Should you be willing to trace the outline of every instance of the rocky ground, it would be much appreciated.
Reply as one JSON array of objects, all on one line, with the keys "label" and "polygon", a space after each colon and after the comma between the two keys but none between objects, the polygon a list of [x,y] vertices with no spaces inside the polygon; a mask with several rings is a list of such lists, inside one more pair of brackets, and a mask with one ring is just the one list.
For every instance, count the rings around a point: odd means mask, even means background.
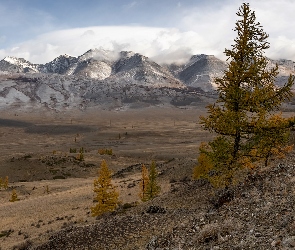
[{"label": "rocky ground", "polygon": [[256,170],[248,176],[244,183],[223,192],[214,191],[206,181],[186,181],[171,183],[171,191],[151,201],[132,208],[124,209],[97,219],[95,223],[69,227],[49,237],[47,242],[31,248],[40,250],[44,249],[293,249],[295,245],[294,192],[295,170],[294,153],[289,155],[287,159],[274,162],[269,168]]}]

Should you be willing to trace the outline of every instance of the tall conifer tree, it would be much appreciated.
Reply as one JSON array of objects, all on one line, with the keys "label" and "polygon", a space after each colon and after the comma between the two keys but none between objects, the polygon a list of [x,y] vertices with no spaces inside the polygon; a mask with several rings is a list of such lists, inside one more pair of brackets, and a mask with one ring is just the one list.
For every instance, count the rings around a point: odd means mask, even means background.
[{"label": "tall conifer tree", "polygon": [[149,174],[148,169],[144,166],[146,165],[142,165],[142,169],[141,174],[142,175],[140,183],[140,191],[139,195],[142,201],[144,201],[144,202],[148,200],[149,199],[147,191],[149,182]]},{"label": "tall conifer tree", "polygon": [[115,188],[111,183],[111,177],[112,173],[111,172],[108,168],[107,163],[103,160],[100,167],[99,172],[98,178],[94,180],[94,191],[96,195],[96,198],[95,198],[97,202],[96,206],[95,206],[91,208],[92,216],[98,216],[106,212],[113,211],[115,210],[118,204],[118,197],[119,195]]},{"label": "tall conifer tree", "polygon": [[[273,114],[280,106],[284,100],[292,97],[291,88],[294,82],[294,75],[289,77],[287,83],[281,87],[275,86],[275,80],[278,73],[278,66],[273,68],[269,68],[267,59],[264,54],[265,50],[269,48],[269,44],[267,41],[268,36],[263,30],[259,22],[256,22],[255,12],[250,10],[249,4],[243,3],[236,14],[239,18],[237,22],[234,30],[237,34],[231,49],[225,49],[225,54],[228,58],[228,68],[222,77],[215,80],[218,86],[219,97],[216,103],[208,106],[208,111],[209,115],[206,117],[201,117],[201,122],[206,130],[217,134],[216,138],[206,146],[203,145],[200,152],[199,163],[194,172],[196,178],[204,175],[204,169],[208,169],[206,176],[217,186],[227,186],[231,184],[237,171],[246,166],[253,167],[253,163],[263,159],[267,165],[269,157],[279,152],[282,154],[290,148],[287,146],[289,129],[294,123],[294,118],[288,119],[284,118],[279,114]],[[206,160],[206,167],[202,166]],[[266,142],[272,140],[270,144]]]},{"label": "tall conifer tree", "polygon": [[147,196],[147,200],[153,199],[154,198],[160,193],[161,187],[158,185],[157,180],[158,173],[156,167],[156,163],[153,161],[150,166],[149,173],[148,183],[146,192]]}]

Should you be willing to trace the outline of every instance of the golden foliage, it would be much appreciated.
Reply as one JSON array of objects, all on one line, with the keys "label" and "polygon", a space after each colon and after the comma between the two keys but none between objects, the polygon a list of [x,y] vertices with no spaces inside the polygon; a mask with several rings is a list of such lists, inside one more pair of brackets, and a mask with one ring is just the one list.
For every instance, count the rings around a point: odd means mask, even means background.
[{"label": "golden foliage", "polygon": [[269,48],[269,44],[266,40],[268,36],[256,20],[255,12],[250,10],[249,4],[243,3],[236,14],[240,18],[236,23],[235,31],[238,35],[230,49],[226,49],[225,53],[228,58],[228,68],[222,77],[214,79],[218,87],[219,97],[216,103],[208,106],[208,116],[199,118],[205,129],[217,134],[216,138],[205,146],[201,144],[198,164],[193,173],[194,178],[207,177],[214,186],[227,186],[234,183],[237,175],[245,169],[253,169],[257,163],[263,161],[266,166],[271,157],[282,157],[293,147],[289,145],[289,130],[295,123],[295,118],[286,119],[279,114],[273,114],[281,105],[284,100],[292,96],[291,89],[294,83],[295,77],[291,75],[283,86],[279,87],[275,85],[275,79],[278,73],[278,66],[269,70],[267,60],[264,54],[264,50]]},{"label": "golden foliage", "polygon": [[13,202],[14,202],[19,200],[17,196],[16,190],[14,189],[12,190],[11,199],[8,201]]},{"label": "golden foliage", "polygon": [[158,172],[156,168],[156,163],[153,161],[150,166],[149,173],[149,178],[147,187],[146,191],[147,199],[149,200],[155,198],[160,193],[161,187],[158,185],[157,180]]},{"label": "golden foliage", "polygon": [[146,165],[142,165],[141,175],[142,175],[140,183],[140,190],[139,195],[142,201],[147,201],[149,197],[148,196],[147,192],[149,181],[149,174],[148,169],[144,166]]},{"label": "golden foliage", "polygon": [[195,167],[193,171],[193,178],[196,179],[204,178],[208,178],[208,173],[212,170],[214,165],[213,164],[208,154],[209,147],[207,143],[202,142],[199,149],[200,153],[198,159],[198,165],[196,166]]},{"label": "golden foliage", "polygon": [[98,216],[110,211],[114,211],[117,207],[119,194],[114,187],[111,182],[111,177],[112,173],[111,172],[108,168],[107,163],[103,160],[100,167],[98,174],[98,178],[94,180],[94,191],[96,196],[95,199],[98,203],[93,207],[91,207],[92,216]]},{"label": "golden foliage", "polygon": [[99,149],[98,152],[100,155],[113,155],[113,153],[112,149]]},{"label": "golden foliage", "polygon": [[76,159],[79,161],[84,161],[84,156],[83,152],[81,152],[77,154]]},{"label": "golden foliage", "polygon": [[0,177],[0,190],[2,188],[7,189],[8,188],[8,184],[9,180],[8,182],[8,177],[7,175],[4,179]]}]

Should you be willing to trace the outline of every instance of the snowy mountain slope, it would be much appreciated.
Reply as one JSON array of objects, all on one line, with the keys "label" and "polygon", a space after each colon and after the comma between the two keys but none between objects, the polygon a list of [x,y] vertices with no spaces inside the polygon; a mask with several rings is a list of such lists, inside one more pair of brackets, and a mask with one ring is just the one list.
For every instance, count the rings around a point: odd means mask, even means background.
[{"label": "snowy mountain slope", "polygon": [[73,64],[77,63],[78,59],[75,57],[70,56],[65,54],[66,55],[61,55],[50,62],[45,64],[46,65],[39,65],[39,67],[38,68],[40,73],[50,73],[63,74],[67,74],[67,73],[69,69]]},{"label": "snowy mountain slope", "polygon": [[290,74],[295,75],[295,62],[294,62],[290,60],[283,59],[277,60],[268,59],[268,67],[271,68],[275,67],[277,63],[278,67],[279,73],[276,79],[276,84],[279,86],[283,86],[287,81]]},{"label": "snowy mountain slope", "polygon": [[120,54],[120,59],[114,64],[113,69],[113,76],[111,76],[111,80],[119,79],[123,80],[127,82],[141,83],[142,85],[158,87],[170,87],[174,88],[181,87],[186,87],[183,83],[177,79],[167,70],[163,67],[156,63],[150,60],[146,57],[137,53],[132,52],[122,51]]},{"label": "snowy mountain slope", "polygon": [[48,109],[63,111],[69,110],[73,108],[86,109],[90,107],[97,106],[104,109],[145,107],[153,105],[183,106],[190,105],[199,105],[197,104],[206,100],[205,96],[202,100],[202,92],[188,91],[184,88],[158,87],[144,85],[140,85],[136,82],[112,81],[112,79],[102,80],[77,76],[70,76],[54,74],[14,74],[0,80],[0,109],[12,107],[13,106],[19,109],[25,109],[33,107],[44,107]]},{"label": "snowy mountain slope", "polygon": [[68,75],[72,75],[70,74],[94,78],[100,80],[102,80],[110,76],[112,72],[112,66],[118,56],[115,52],[106,50],[91,49],[86,52],[82,55],[78,57],[78,60],[76,64],[71,67],[70,71],[68,71]]},{"label": "snowy mountain slope", "polygon": [[4,59],[0,61],[0,71],[6,72],[17,73],[30,73],[39,72],[38,67],[40,65],[30,63],[30,62],[22,58],[18,58],[9,56],[10,57],[5,57]]},{"label": "snowy mountain slope", "polygon": [[[39,73],[67,75],[90,78],[100,80],[105,80],[108,82],[119,82],[122,84],[135,84],[158,87],[183,87],[200,88],[205,91],[211,91],[217,88],[213,79],[222,75],[227,66],[226,62],[220,60],[214,56],[201,54],[192,56],[186,64],[179,65],[175,64],[164,65],[160,65],[152,61],[147,57],[131,51],[123,51],[118,54],[113,51],[98,49],[91,49],[78,57],[74,57],[67,55],[62,55],[56,58],[52,61],[43,65],[33,64],[21,58],[7,57],[0,61],[0,72],[21,73]],[[283,59],[279,60],[273,60],[269,59],[269,67],[274,67],[276,63],[279,65],[279,73],[277,81],[277,85],[282,85],[286,80],[289,74],[295,74],[294,63],[293,61]]]},{"label": "snowy mountain slope", "polygon": [[202,54],[200,55],[196,55],[191,57],[190,61],[182,68],[178,74],[180,80],[182,80],[187,86],[194,87],[199,87],[206,91],[214,90],[217,87],[214,83],[214,78],[222,76],[223,72],[227,68],[227,64],[219,59],[211,55],[206,55]]},{"label": "snowy mountain slope", "polygon": [[10,60],[6,58],[0,62],[0,71],[4,71],[12,73],[21,73],[32,72],[50,74],[71,75],[96,79],[103,80],[110,77],[110,81],[118,81],[138,83],[146,85],[152,85],[160,87],[184,87],[183,83],[176,78],[167,70],[165,68],[150,60],[146,57],[137,53],[124,51],[122,51],[119,55],[112,51],[94,49],[89,51],[78,57],[74,57],[67,55],[62,55],[56,58],[52,61],[43,65],[35,65],[21,59],[14,58]]},{"label": "snowy mountain slope", "polygon": [[[130,51],[123,51],[118,54],[111,51],[93,49],[78,57],[73,57],[63,54],[47,64],[41,65],[33,64],[21,58],[7,57],[0,61],[0,108],[15,107],[19,109],[25,109],[31,107],[43,107],[54,110],[68,110],[73,108],[86,109],[93,106],[99,106],[106,109],[134,107],[144,107],[152,105],[171,105],[176,106],[197,105],[201,102],[206,102],[215,89],[214,78],[222,75],[227,66],[226,63],[212,56],[202,54],[193,56],[186,64],[179,65],[175,64],[165,65],[160,65],[144,56]],[[277,81],[278,85],[283,85],[290,73],[295,75],[294,62],[287,60],[269,60],[269,67],[274,67],[277,63],[280,71]]]}]

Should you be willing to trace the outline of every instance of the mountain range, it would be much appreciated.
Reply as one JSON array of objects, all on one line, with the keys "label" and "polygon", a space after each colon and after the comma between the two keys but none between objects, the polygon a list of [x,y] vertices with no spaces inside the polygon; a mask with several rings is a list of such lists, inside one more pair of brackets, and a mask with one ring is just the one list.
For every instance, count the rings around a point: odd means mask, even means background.
[{"label": "mountain range", "polygon": [[[173,63],[161,65],[138,53],[130,51],[123,51],[119,53],[100,49],[92,49],[77,57],[62,55],[45,64],[34,64],[22,58],[6,57],[0,61],[0,108],[7,107],[38,107],[42,106],[56,110],[67,109],[76,107],[81,109],[98,105],[107,108],[138,107],[153,105],[172,105],[176,106],[197,105],[201,101],[206,101],[205,97],[212,94],[216,88],[214,77],[221,77],[228,64],[212,55],[201,54],[192,56],[186,63],[180,64]],[[290,74],[295,74],[295,62],[288,60],[269,60],[269,67],[279,66],[279,73],[276,84],[282,85]]]}]

